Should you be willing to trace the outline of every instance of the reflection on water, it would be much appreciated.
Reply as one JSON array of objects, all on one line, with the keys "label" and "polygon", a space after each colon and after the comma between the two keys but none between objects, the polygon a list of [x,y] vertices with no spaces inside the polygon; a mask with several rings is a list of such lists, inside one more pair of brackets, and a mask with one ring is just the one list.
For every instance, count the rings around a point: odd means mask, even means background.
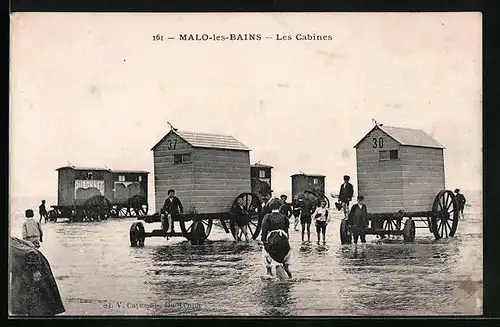
[{"label": "reflection on water", "polygon": [[[49,223],[43,225],[45,238],[41,249],[50,261],[69,315],[258,315],[275,316],[298,315],[367,315],[481,314],[482,307],[477,305],[477,295],[469,302],[457,301],[457,286],[467,278],[482,286],[482,242],[481,221],[470,219],[460,223],[456,238],[435,241],[427,230],[418,230],[415,244],[405,244],[399,239],[390,239],[383,242],[369,236],[367,244],[339,245],[339,221],[335,220],[327,228],[327,246],[301,245],[299,232],[291,232],[293,279],[281,282],[261,278],[265,271],[258,243],[235,244],[230,236],[215,226],[209,239],[203,246],[194,246],[180,238],[167,240],[163,238],[146,239],[145,248],[130,248],[128,238],[128,230],[133,219],[112,219],[98,223]],[[19,237],[21,220],[12,222],[12,234]]]}]

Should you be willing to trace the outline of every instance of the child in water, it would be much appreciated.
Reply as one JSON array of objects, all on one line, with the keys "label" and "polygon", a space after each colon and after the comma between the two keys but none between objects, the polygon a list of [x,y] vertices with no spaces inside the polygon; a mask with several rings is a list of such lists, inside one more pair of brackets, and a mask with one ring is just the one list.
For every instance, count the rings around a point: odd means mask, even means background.
[{"label": "child in water", "polygon": [[326,227],[330,220],[328,209],[326,207],[326,202],[327,201],[323,200],[321,202],[321,206],[317,208],[316,209],[312,216],[314,220],[316,228],[317,234],[317,243],[319,246],[320,242],[320,236],[322,233],[323,237],[323,245],[326,244],[326,240],[325,236],[326,232]]}]

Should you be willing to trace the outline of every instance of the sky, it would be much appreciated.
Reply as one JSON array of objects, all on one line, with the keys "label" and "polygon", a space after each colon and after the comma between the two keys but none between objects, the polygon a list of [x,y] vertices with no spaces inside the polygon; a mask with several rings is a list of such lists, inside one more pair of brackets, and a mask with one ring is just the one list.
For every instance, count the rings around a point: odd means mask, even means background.
[{"label": "sky", "polygon": [[[147,170],[153,174],[153,157],[151,147],[169,131],[168,121],[181,130],[232,135],[251,149],[250,160],[274,166],[272,184],[274,190],[291,194],[291,174],[301,172],[326,175],[326,192],[336,192],[344,174],[350,175],[356,187],[356,161],[354,145],[373,127],[372,118],[385,125],[424,130],[445,146],[446,188],[482,190],[482,17],[480,13],[327,13],[194,14],[16,13],[11,16],[10,186],[10,196],[57,196],[57,168],[68,165]],[[179,33],[201,33],[225,35],[232,33],[262,33],[262,41],[179,41]],[[294,38],[298,34],[332,35],[332,41],[299,41]],[[276,34],[293,36],[289,41],[276,41]],[[157,33],[165,36],[163,43],[152,39]],[[151,177],[150,194],[154,191]],[[166,40],[169,35],[178,39]]]}]

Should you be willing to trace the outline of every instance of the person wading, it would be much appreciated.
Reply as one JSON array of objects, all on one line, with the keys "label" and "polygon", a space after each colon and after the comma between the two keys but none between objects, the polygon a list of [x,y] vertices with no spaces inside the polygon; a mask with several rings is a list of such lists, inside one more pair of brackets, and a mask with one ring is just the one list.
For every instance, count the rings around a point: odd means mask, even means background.
[{"label": "person wading", "polygon": [[289,242],[289,219],[279,211],[282,204],[279,199],[275,198],[270,201],[269,205],[271,212],[264,216],[262,224],[262,233],[261,240],[263,244],[262,254],[266,268],[268,277],[273,277],[272,267],[278,267],[282,265],[285,271],[291,279],[292,275],[289,269],[291,254],[291,248]]},{"label": "person wading", "polygon": [[[168,196],[161,210],[161,223],[162,229],[168,232],[174,232],[173,225],[172,216],[183,212],[183,207],[181,201],[175,195],[175,190],[171,189],[168,192]],[[165,224],[165,218],[167,218],[167,227]]]},{"label": "person wading", "polygon": [[368,224],[367,208],[364,203],[364,196],[358,196],[358,203],[353,205],[350,212],[349,217],[349,224],[351,227],[353,238],[354,243],[357,244],[359,237],[362,243],[366,243],[365,235]]},{"label": "person wading", "polygon": [[344,177],[344,182],[340,187],[338,198],[342,205],[344,214],[344,219],[348,219],[349,208],[349,204],[352,199],[354,193],[353,186],[349,181],[350,180],[350,176],[346,175]]},{"label": "person wading", "polygon": [[300,219],[302,228],[301,233],[302,238],[302,242],[304,242],[305,231],[307,230],[307,242],[310,242],[310,226],[312,219],[311,217],[313,212],[314,212],[315,208],[314,202],[310,199],[311,195],[310,191],[306,190],[304,193],[304,200],[302,201],[301,208],[301,212]]},{"label": "person wading", "polygon": [[248,212],[244,205],[244,200],[240,197],[235,205],[231,209],[231,219],[233,219],[235,230],[236,242],[241,241],[240,232],[241,228],[242,233],[245,237],[245,240],[247,243],[251,241],[248,235],[247,225],[248,221]]},{"label": "person wading", "polygon": [[303,199],[296,195],[293,201],[292,202],[294,221],[294,231],[298,231],[299,229],[297,228],[299,224],[300,220],[300,216],[302,203]]},{"label": "person wading", "polygon": [[455,189],[455,194],[457,202],[459,215],[461,215],[462,219],[464,219],[464,208],[466,203],[466,199],[464,195],[461,192],[460,194],[460,189]]},{"label": "person wading", "polygon": [[328,208],[327,210],[326,206],[326,202],[325,200],[321,200],[321,202],[320,207],[316,208],[316,209],[312,216],[314,220],[316,228],[317,236],[317,243],[319,246],[320,242],[320,234],[324,235],[323,236],[323,244],[326,244],[326,228],[330,220]]},{"label": "person wading", "polygon": [[29,209],[25,211],[26,220],[23,224],[22,229],[22,239],[32,243],[37,249],[42,245],[39,243],[43,242],[43,233],[42,228],[40,222],[34,219],[34,214],[33,210]]},{"label": "person wading", "polygon": [[292,215],[292,209],[290,204],[286,202],[287,198],[287,196],[283,194],[280,197],[282,204],[279,210],[280,210],[280,213],[284,214],[289,220]]}]

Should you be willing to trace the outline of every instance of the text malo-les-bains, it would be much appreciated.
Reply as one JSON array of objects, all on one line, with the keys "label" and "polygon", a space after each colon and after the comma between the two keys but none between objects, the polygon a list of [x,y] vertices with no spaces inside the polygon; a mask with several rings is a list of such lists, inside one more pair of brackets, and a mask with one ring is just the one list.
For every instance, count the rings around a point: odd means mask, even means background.
[{"label": "text malo-les-bains", "polygon": [[[179,34],[179,39],[182,41],[245,41],[261,41],[264,37],[260,34],[231,34],[226,35],[208,34]],[[284,40],[284,41],[291,40],[306,41],[329,40],[333,40],[333,37],[330,35],[318,35],[314,33],[301,34],[299,33],[294,36],[285,34],[276,34],[276,36],[271,38],[279,41]]]}]

